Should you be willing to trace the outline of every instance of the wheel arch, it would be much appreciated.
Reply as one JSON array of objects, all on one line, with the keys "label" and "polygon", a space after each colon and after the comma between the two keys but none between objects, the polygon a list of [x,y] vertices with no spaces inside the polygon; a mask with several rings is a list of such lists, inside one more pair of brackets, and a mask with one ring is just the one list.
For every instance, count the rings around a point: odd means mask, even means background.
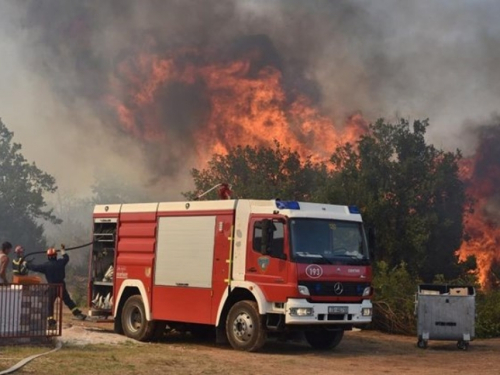
[{"label": "wheel arch", "polygon": [[143,283],[141,280],[131,279],[130,280],[126,280],[121,284],[120,289],[117,295],[116,299],[116,303],[114,306],[114,314],[115,322],[120,317],[123,306],[125,302],[130,296],[138,294],[141,295],[143,302],[147,321],[153,320],[152,319],[150,307],[150,302]]},{"label": "wheel arch", "polygon": [[249,282],[233,282],[230,288],[226,288],[226,289],[219,305],[216,322],[216,326],[218,327],[222,324],[224,326],[227,315],[231,307],[236,303],[242,300],[251,300],[257,303],[259,314],[263,316],[266,312],[266,305],[267,301],[261,290],[256,284]]}]

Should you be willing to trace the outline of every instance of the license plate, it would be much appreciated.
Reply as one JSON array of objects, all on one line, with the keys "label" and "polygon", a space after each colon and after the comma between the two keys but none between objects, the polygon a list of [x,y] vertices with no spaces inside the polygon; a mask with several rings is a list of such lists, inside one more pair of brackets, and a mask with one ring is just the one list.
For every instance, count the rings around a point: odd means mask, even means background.
[{"label": "license plate", "polygon": [[348,312],[348,307],[346,306],[329,306],[328,309],[328,313],[331,314],[347,314]]}]

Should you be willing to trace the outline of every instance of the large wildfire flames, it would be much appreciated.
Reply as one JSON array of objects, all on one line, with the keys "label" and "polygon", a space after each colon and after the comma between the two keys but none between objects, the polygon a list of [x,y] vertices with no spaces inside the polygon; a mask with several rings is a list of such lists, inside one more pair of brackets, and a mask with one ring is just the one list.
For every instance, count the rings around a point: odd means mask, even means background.
[{"label": "large wildfire flames", "polygon": [[465,238],[458,252],[461,261],[465,261],[470,256],[475,256],[478,268],[478,275],[481,285],[487,289],[499,281],[492,270],[500,264],[500,253],[499,249],[500,243],[500,194],[500,150],[499,146],[500,136],[500,128],[496,126],[482,127],[478,132],[479,142],[475,156],[469,159],[465,159],[461,166],[461,176],[467,187],[467,193],[475,200],[474,209],[465,216]]},{"label": "large wildfire flames", "polygon": [[[275,140],[304,156],[311,156],[314,161],[327,160],[335,146],[357,139],[367,126],[360,114],[352,115],[339,131],[330,120],[317,110],[308,96],[303,94],[295,87],[287,88],[281,70],[273,63],[263,64],[263,52],[250,46],[249,50],[239,54],[236,59],[213,58],[214,53],[204,53],[189,49],[183,49],[161,56],[154,54],[143,54],[129,59],[119,66],[119,76],[115,84],[117,91],[127,93],[123,101],[114,96],[108,100],[116,109],[124,129],[134,136],[149,142],[163,142],[174,136],[172,129],[183,128],[198,157],[198,161],[203,164],[215,153],[227,153],[228,148],[241,144],[253,146],[260,145],[271,145]],[[175,109],[165,101],[175,102]]]},{"label": "large wildfire flames", "polygon": [[[181,136],[186,137],[201,167],[215,153],[226,153],[229,148],[238,145],[271,145],[274,140],[298,152],[302,157],[311,156],[313,161],[325,161],[337,145],[355,141],[367,130],[367,124],[360,114],[352,115],[341,127],[337,127],[328,116],[322,114],[311,97],[302,92],[299,85],[290,84],[285,78],[279,62],[266,60],[264,51],[254,45],[227,58],[227,54],[184,48],[164,53],[142,53],[124,60],[118,67],[118,71],[113,80],[114,95],[108,97],[108,102],[114,108],[125,132],[150,144],[171,144],[171,139],[178,140]],[[487,150],[494,149],[491,140],[480,146],[481,153],[474,158],[465,160],[461,168],[462,178],[467,184],[467,192],[476,200],[475,211],[467,215],[465,221],[466,238],[457,253],[462,261],[472,254],[476,256],[480,283],[487,288],[491,286],[490,272],[494,264],[500,261],[500,254],[497,250],[500,239],[500,230],[489,208],[499,186],[500,166],[487,167],[489,160],[499,161],[498,155],[489,155]]]}]

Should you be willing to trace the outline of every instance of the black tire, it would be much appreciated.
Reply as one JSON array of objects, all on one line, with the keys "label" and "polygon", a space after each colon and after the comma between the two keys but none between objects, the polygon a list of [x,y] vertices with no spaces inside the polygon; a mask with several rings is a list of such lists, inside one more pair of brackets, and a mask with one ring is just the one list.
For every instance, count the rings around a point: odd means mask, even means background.
[{"label": "black tire", "polygon": [[[114,322],[114,332],[118,334],[124,334],[123,328],[122,325],[121,319],[115,319]],[[121,317],[121,312],[120,315]]]},{"label": "black tire", "polygon": [[417,343],[417,346],[422,349],[427,349],[428,345],[428,344],[427,340],[419,339]]},{"label": "black tire", "polygon": [[142,298],[140,295],[133,295],[127,299],[124,305],[121,316],[122,327],[123,331],[126,336],[139,341],[147,341],[151,339],[155,332],[155,321],[147,321],[145,310]]},{"label": "black tire", "polygon": [[239,301],[231,307],[226,320],[226,334],[229,342],[232,347],[237,350],[253,352],[259,350],[264,344],[267,338],[267,333],[262,318],[259,314],[256,301]]},{"label": "black tire", "polygon": [[461,350],[468,350],[469,344],[469,342],[462,340],[461,340],[457,342],[457,348]]},{"label": "black tire", "polygon": [[339,345],[342,339],[344,334],[344,330],[334,330],[321,329],[317,330],[305,331],[305,337],[310,346],[317,350],[327,350],[332,349]]}]

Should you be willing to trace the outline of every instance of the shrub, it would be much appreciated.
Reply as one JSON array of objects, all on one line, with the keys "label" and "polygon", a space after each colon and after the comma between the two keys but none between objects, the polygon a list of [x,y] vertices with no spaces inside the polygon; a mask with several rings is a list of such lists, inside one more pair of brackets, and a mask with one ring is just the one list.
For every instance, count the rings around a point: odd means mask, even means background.
[{"label": "shrub", "polygon": [[496,291],[482,292],[478,292],[476,296],[476,337],[481,338],[488,338],[500,336],[500,290],[494,290]]},{"label": "shrub", "polygon": [[373,328],[389,333],[412,334],[416,334],[415,303],[415,296],[419,282],[413,278],[407,270],[407,266],[403,263],[390,270],[386,262],[380,261],[375,264],[375,271],[373,284],[374,290],[375,288],[373,301],[374,305]]}]

